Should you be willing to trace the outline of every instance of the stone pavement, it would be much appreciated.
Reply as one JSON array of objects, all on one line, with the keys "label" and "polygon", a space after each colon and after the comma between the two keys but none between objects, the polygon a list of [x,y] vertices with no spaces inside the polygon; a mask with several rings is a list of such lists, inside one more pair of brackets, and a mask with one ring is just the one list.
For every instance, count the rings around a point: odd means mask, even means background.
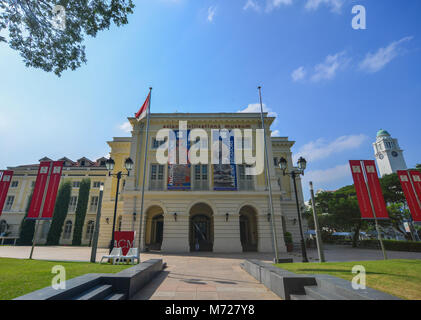
[{"label": "stone pavement", "polygon": [[261,284],[247,273],[241,269],[240,264],[244,259],[244,254],[216,254],[212,256],[205,254],[197,253],[193,255],[188,254],[184,255],[156,255],[148,253],[143,255],[143,259],[158,258],[162,258],[167,263],[167,267],[163,272],[136,295],[132,300],[280,300],[280,298]]}]

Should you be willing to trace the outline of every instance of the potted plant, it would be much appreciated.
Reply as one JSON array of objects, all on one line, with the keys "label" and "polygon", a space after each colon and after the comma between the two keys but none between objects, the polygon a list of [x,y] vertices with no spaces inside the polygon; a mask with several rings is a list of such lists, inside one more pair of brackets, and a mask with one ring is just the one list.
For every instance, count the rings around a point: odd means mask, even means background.
[{"label": "potted plant", "polygon": [[285,244],[287,249],[287,252],[292,252],[293,250],[293,245],[292,236],[290,232],[285,232],[284,237]]}]

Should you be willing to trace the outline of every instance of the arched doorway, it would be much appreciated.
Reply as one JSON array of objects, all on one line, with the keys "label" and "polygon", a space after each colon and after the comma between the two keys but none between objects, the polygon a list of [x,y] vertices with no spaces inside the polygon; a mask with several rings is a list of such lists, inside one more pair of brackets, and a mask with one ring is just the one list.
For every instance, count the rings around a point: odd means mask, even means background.
[{"label": "arched doorway", "polygon": [[213,251],[213,242],[214,238],[213,229],[213,212],[209,205],[204,203],[200,203],[193,206],[190,210],[190,224],[189,233],[190,251],[194,252],[197,251]]},{"label": "arched doorway", "polygon": [[240,220],[239,218],[240,226],[240,238],[243,250],[243,252],[257,251],[257,214],[254,208],[250,206],[245,206],[240,209]]},{"label": "arched doorway", "polygon": [[161,207],[157,206],[151,206],[147,211],[146,215],[145,246],[150,250],[161,250],[162,243],[163,239],[164,229],[164,220],[163,211]]}]

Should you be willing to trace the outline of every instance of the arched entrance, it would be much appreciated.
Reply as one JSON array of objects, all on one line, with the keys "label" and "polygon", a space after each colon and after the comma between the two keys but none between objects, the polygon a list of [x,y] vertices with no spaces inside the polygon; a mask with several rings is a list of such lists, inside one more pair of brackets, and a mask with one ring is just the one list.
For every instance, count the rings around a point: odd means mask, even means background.
[{"label": "arched entrance", "polygon": [[254,208],[246,205],[240,209],[240,238],[243,250],[243,252],[257,251],[257,214]]},{"label": "arched entrance", "polygon": [[191,208],[190,213],[189,239],[190,247],[190,251],[194,252],[197,251],[213,251],[213,242],[214,238],[213,227],[213,212],[210,206],[204,203],[198,203]]},{"label": "arched entrance", "polygon": [[164,224],[164,220],[163,211],[161,207],[157,206],[152,206],[147,210],[146,215],[145,246],[150,250],[161,250],[162,241],[163,241]]}]

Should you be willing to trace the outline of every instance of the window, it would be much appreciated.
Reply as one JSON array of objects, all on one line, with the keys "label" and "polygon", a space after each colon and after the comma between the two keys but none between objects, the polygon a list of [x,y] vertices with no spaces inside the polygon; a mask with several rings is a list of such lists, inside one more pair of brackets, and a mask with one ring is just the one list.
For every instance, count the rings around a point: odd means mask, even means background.
[{"label": "window", "polygon": [[72,231],[72,221],[68,220],[69,221],[66,221],[64,229],[63,239],[70,239]]},{"label": "window", "polygon": [[31,188],[34,188],[35,186],[35,181],[32,181],[31,184]]},{"label": "window", "polygon": [[94,181],[93,184],[93,188],[100,188],[101,182],[99,181]]},{"label": "window", "polygon": [[0,236],[7,231],[8,227],[7,222],[5,220],[1,220],[0,223]]},{"label": "window", "polygon": [[152,139],[152,149],[157,149],[166,142],[166,139],[162,141],[158,141],[154,136]]},{"label": "window", "polygon": [[273,158],[274,162],[274,166],[277,167],[278,165],[278,158],[276,157]]},{"label": "window", "polygon": [[80,163],[81,166],[85,166],[85,161],[83,159]]},{"label": "window", "polygon": [[98,207],[98,203],[99,197],[97,196],[93,196],[91,197],[90,208],[90,212],[96,212]]},{"label": "window", "polygon": [[12,181],[11,186],[11,188],[17,188],[19,183],[18,181]]},{"label": "window", "polygon": [[117,226],[117,230],[120,231],[121,231],[122,227],[122,216],[120,216],[118,217]]},{"label": "window", "polygon": [[78,197],[76,196],[71,196],[69,204],[69,208],[68,211],[71,212],[75,212],[77,204]]},{"label": "window", "polygon": [[208,178],[208,165],[195,165],[194,168],[194,189],[197,190],[207,190],[209,189]]},{"label": "window", "polygon": [[80,186],[80,181],[73,181],[73,185],[72,183],[73,188],[79,188]]},{"label": "window", "polygon": [[89,222],[88,220],[85,236],[86,239],[91,239],[94,231],[94,221],[90,220]]},{"label": "window", "polygon": [[13,196],[8,196],[6,200],[6,203],[4,209],[6,211],[11,211],[12,207],[12,206],[14,202],[15,197]]},{"label": "window", "polygon": [[150,190],[163,190],[164,172],[164,166],[162,165],[155,164],[151,164],[150,179]]},{"label": "window", "polygon": [[249,167],[249,168],[253,166],[250,165],[240,165],[238,166],[239,170],[239,189],[242,190],[254,190],[254,185],[253,176],[251,175],[246,175],[246,168]]}]

